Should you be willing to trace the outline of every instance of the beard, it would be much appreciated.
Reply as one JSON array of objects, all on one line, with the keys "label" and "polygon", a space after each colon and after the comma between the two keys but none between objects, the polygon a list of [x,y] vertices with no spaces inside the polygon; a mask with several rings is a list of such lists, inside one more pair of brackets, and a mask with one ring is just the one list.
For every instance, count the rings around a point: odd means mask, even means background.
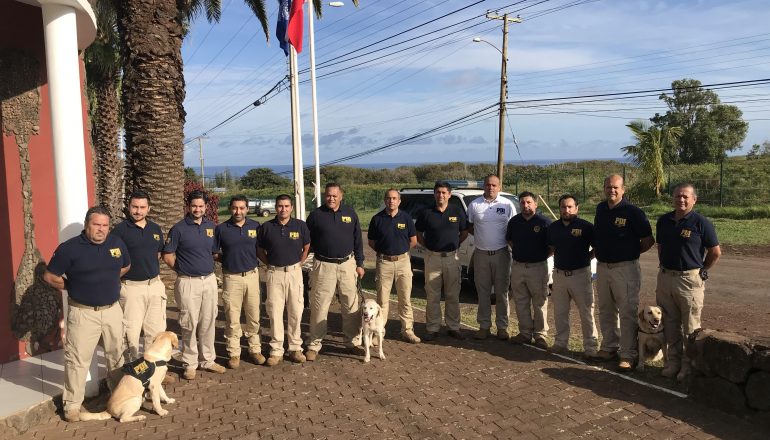
[{"label": "beard", "polygon": [[577,214],[561,214],[561,220],[563,221],[570,222],[576,218],[577,218]]}]

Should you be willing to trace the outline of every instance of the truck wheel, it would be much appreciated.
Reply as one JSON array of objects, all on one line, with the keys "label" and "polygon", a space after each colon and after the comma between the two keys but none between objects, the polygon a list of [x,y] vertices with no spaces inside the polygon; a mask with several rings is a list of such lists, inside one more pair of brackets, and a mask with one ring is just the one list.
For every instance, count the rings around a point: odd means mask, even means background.
[{"label": "truck wheel", "polygon": [[268,210],[264,210],[261,212],[261,216],[264,217],[268,217],[270,213]]}]

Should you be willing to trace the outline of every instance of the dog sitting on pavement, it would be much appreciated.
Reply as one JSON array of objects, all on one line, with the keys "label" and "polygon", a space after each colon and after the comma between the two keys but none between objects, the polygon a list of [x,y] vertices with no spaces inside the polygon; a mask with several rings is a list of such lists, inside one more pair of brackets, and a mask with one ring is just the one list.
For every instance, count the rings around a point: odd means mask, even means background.
[{"label": "dog sitting on pavement", "polygon": [[636,367],[637,371],[643,371],[645,362],[650,361],[658,361],[667,357],[667,349],[665,336],[663,331],[664,327],[662,318],[663,312],[661,308],[657,306],[645,306],[638,314],[638,323],[639,327],[638,336],[638,353],[639,359]]},{"label": "dog sitting on pavement", "polygon": [[[364,363],[370,362],[370,349],[372,345],[376,345],[379,350],[378,357],[382,360],[386,360],[383,350],[383,342],[385,333],[384,322],[381,312],[381,308],[377,302],[373,299],[366,299],[361,306],[362,316],[363,342],[365,352]],[[376,344],[373,344],[372,337],[376,338]]]},{"label": "dog sitting on pavement", "polygon": [[114,417],[119,419],[121,423],[144,420],[146,415],[133,415],[141,408],[144,398],[144,392],[148,389],[152,402],[154,411],[161,416],[166,416],[169,412],[161,407],[161,402],[169,404],[176,401],[167,396],[162,386],[162,382],[168,369],[167,363],[171,358],[173,348],[178,348],[178,338],[175,333],[167,331],[157,335],[150,346],[144,351],[143,358],[125,365],[123,369],[126,373],[112,392],[107,404],[107,410],[100,413],[80,413],[80,420],[104,420]]}]

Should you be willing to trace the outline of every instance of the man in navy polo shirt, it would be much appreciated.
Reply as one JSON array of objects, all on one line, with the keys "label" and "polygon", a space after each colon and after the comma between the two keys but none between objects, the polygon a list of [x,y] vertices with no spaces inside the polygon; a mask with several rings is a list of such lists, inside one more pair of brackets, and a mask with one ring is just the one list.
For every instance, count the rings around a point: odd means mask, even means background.
[{"label": "man in navy polo shirt", "polygon": [[205,218],[207,197],[203,192],[195,191],[188,195],[187,203],[188,215],[182,220],[173,226],[169,232],[163,251],[163,261],[177,272],[177,279],[175,283],[175,300],[180,310],[179,317],[183,345],[182,350],[182,360],[186,365],[183,377],[188,380],[195,379],[197,367],[211,372],[224,373],[226,369],[214,361],[216,357],[214,344],[217,310],[218,288],[214,270],[213,254],[216,250],[214,246],[214,232],[216,224]]},{"label": "man in navy polo shirt", "polygon": [[[276,198],[276,218],[263,224],[259,232],[259,243],[258,254],[260,259],[267,267],[265,280],[267,291],[266,310],[270,319],[271,350],[265,366],[275,366],[283,360],[285,334],[288,339],[289,359],[295,363],[304,363],[306,358],[302,351],[301,320],[304,307],[302,265],[307,257],[311,239],[310,231],[304,221],[290,217],[293,209],[290,195],[282,194]],[[287,313],[287,324],[285,333],[283,320],[284,308]]]},{"label": "man in navy polo shirt", "polygon": [[[241,352],[241,335],[248,337],[248,351],[253,361],[260,366],[266,361],[261,352],[260,329],[260,303],[261,299],[259,277],[257,269],[257,237],[259,223],[246,217],[248,210],[248,199],[243,195],[237,195],[230,198],[229,207],[232,217],[216,227],[214,234],[218,260],[222,262],[223,282],[223,290],[222,297],[226,321],[224,336],[229,357],[228,366],[233,369],[239,367]],[[246,322],[242,329],[241,322],[241,311],[244,311]]]},{"label": "man in navy polo shirt", "polygon": [[325,204],[310,213],[307,219],[307,225],[311,234],[311,243],[314,253],[314,261],[310,279],[311,289],[311,307],[310,330],[307,342],[307,361],[314,361],[322,346],[322,340],[327,332],[327,324],[328,310],[336,290],[338,290],[341,309],[343,333],[346,346],[361,354],[360,339],[361,329],[360,304],[355,277],[364,278],[364,260],[362,236],[359,219],[353,208],[342,204],[343,192],[337,183],[328,183],[325,188]]},{"label": "man in navy polo shirt", "polygon": [[590,262],[592,257],[590,247],[593,242],[593,224],[578,217],[579,206],[577,200],[574,196],[567,194],[559,198],[560,220],[553,222],[548,228],[548,243],[554,253],[554,270],[552,299],[554,303],[554,319],[556,330],[555,340],[550,352],[557,354],[566,354],[570,331],[569,314],[571,300],[575,302],[580,316],[583,341],[584,356],[590,358],[596,356],[598,345],[598,339],[594,316],[594,303]]},{"label": "man in navy polo shirt", "polygon": [[119,369],[123,363],[123,311],[117,306],[120,296],[120,277],[129,271],[131,264],[128,250],[120,238],[109,234],[110,212],[102,206],[89,208],[86,214],[83,233],[60,244],[51,258],[43,279],[54,288],[68,291],[68,305],[64,363],[65,377],[63,399],[65,419],[71,422],[80,421],[80,408],[84,398],[85,384],[89,367],[96,347],[101,337],[104,349],[107,370],[111,373]]},{"label": "man in navy polo shirt", "polygon": [[131,268],[121,280],[120,304],[123,310],[127,347],[127,355],[129,362],[138,359],[140,334],[144,331],[144,348],[149,347],[156,335],[166,330],[166,309],[167,299],[165,286],[159,278],[160,268],[159,260],[164,241],[160,226],[146,218],[150,210],[149,195],[140,190],[129,195],[128,210],[128,217],[114,228],[111,234],[122,239],[126,245],[132,262]]},{"label": "man in navy polo shirt", "polygon": [[693,185],[686,183],[677,186],[672,193],[674,210],[660,217],[657,222],[656,230],[660,268],[657,278],[656,301],[663,310],[664,329],[668,347],[668,357],[661,375],[668,377],[675,377],[682,382],[690,373],[690,362],[684,351],[683,340],[701,326],[701,314],[708,271],[715,265],[721,255],[721,251],[715,230],[711,222],[693,209],[697,199],[697,193]]},{"label": "man in navy polo shirt", "polygon": [[411,302],[412,278],[412,272],[408,250],[415,246],[417,242],[414,224],[409,214],[398,209],[401,201],[399,191],[392,188],[386,191],[384,198],[385,208],[373,216],[370,222],[368,232],[368,245],[377,252],[376,272],[377,300],[382,310],[384,322],[387,322],[389,309],[390,293],[394,283],[396,287],[398,302],[398,312],[401,323],[401,338],[410,343],[419,343],[420,339],[413,332],[413,315]]},{"label": "man in navy polo shirt", "polygon": [[547,260],[551,253],[547,241],[547,229],[552,221],[538,213],[536,197],[533,193],[526,191],[519,194],[520,213],[516,215],[507,223],[506,239],[512,250],[511,279],[511,292],[518,322],[518,334],[510,340],[516,344],[531,344],[534,337],[534,345],[543,349],[547,348],[546,336],[548,331],[547,316],[548,286],[549,276]]},{"label": "man in navy polo shirt", "polygon": [[595,254],[598,261],[597,268],[597,298],[600,328],[602,336],[601,349],[595,357],[599,360],[610,360],[620,355],[618,370],[627,371],[632,369],[638,358],[637,343],[639,294],[641,286],[641,270],[638,256],[651,248],[654,243],[651,226],[642,210],[623,199],[625,190],[623,177],[614,173],[604,180],[604,193],[607,199],[597,205],[594,226],[595,230],[594,241]]},{"label": "man in navy polo shirt", "polygon": [[426,330],[425,341],[433,341],[438,336],[442,321],[441,308],[441,293],[443,288],[445,299],[445,320],[449,336],[461,340],[465,338],[460,331],[460,320],[459,297],[461,286],[461,270],[457,250],[468,235],[465,211],[456,205],[449,203],[451,196],[451,187],[446,181],[437,181],[434,186],[434,206],[423,210],[419,213],[415,224],[418,242],[427,249],[424,264],[425,287],[427,303],[426,308]]}]

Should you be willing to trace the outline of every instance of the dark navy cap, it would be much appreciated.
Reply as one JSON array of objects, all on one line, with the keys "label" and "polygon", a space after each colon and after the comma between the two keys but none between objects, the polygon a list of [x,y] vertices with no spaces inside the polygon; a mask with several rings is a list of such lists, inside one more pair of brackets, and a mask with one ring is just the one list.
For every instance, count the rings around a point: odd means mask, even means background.
[{"label": "dark navy cap", "polygon": [[328,258],[343,258],[353,253],[358,267],[363,267],[364,259],[362,235],[358,216],[352,208],[342,203],[336,212],[324,205],[311,212],[307,219],[307,225],[311,234],[311,243],[314,253]]},{"label": "dark navy cap", "polygon": [[552,223],[550,219],[536,212],[529,220],[524,218],[523,214],[519,213],[512,218],[508,223],[506,233],[506,240],[513,243],[512,248],[512,255],[514,260],[523,263],[533,263],[545,261],[548,257],[547,227]]},{"label": "dark navy cap", "polygon": [[590,253],[589,248],[592,244],[593,240],[593,225],[589,222],[580,218],[575,218],[567,226],[560,220],[554,221],[548,228],[548,244],[555,248],[554,257],[554,267],[561,270],[574,270],[583,268],[590,265]]},{"label": "dark navy cap", "polygon": [[652,231],[649,221],[642,210],[625,200],[621,200],[614,208],[610,209],[606,201],[597,204],[594,226],[595,231],[594,240],[594,246],[597,260],[606,263],[615,263],[639,259],[641,246],[640,239],[652,236]]},{"label": "dark navy cap", "polygon": [[263,224],[259,233],[259,246],[264,250],[267,255],[268,263],[274,266],[289,266],[300,262],[304,250],[304,246],[310,244],[311,240],[311,234],[305,222],[297,219],[292,218],[283,226],[277,218]]},{"label": "dark navy cap", "polygon": [[200,225],[196,224],[190,216],[186,216],[185,218],[173,226],[169,233],[164,246],[163,253],[176,253],[176,271],[181,274],[191,276],[205,276],[214,272],[214,262],[212,254],[216,252],[214,245],[214,232],[216,225],[204,217]]},{"label": "dark navy cap", "polygon": [[459,207],[449,204],[443,213],[439,211],[435,205],[420,212],[415,223],[416,230],[422,233],[425,241],[425,245],[428,250],[435,252],[451,252],[456,250],[460,247],[459,236],[461,232],[467,229],[467,218],[465,212]]},{"label": "dark navy cap", "polygon": [[700,268],[704,267],[703,263],[705,255],[705,249],[714,247],[719,245],[718,240],[714,226],[707,218],[696,212],[692,211],[678,221],[675,220],[675,213],[673,211],[660,217],[657,222],[656,229],[657,240],[659,247],[659,262],[663,268],[682,271]]},{"label": "dark navy cap", "polygon": [[242,226],[236,225],[232,218],[216,226],[214,236],[215,240],[214,245],[217,252],[221,252],[221,260],[223,269],[230,272],[245,272],[253,270],[257,267],[257,234],[260,226],[258,222],[247,218]]},{"label": "dark navy cap", "polygon": [[67,275],[64,282],[69,295],[77,302],[89,306],[102,306],[115,303],[120,298],[120,271],[131,264],[129,253],[125,244],[119,237],[109,234],[103,243],[97,244],[90,241],[83,232],[78,236],[70,239],[60,244],[54,253],[48,265],[47,270],[57,276]]},{"label": "dark navy cap", "polygon": [[410,216],[406,212],[399,210],[394,217],[383,210],[373,216],[370,222],[368,232],[368,240],[374,241],[374,247],[377,252],[382,254],[391,256],[400,255],[408,252],[410,245],[410,238],[416,236],[416,230],[413,222]]},{"label": "dark navy cap", "polygon": [[144,228],[137,226],[131,219],[127,219],[114,227],[111,234],[118,237],[126,244],[131,260],[131,268],[123,277],[123,279],[135,281],[142,281],[157,277],[160,272],[160,266],[158,257],[158,253],[162,251],[164,243],[162,231],[159,225],[148,220]]}]

